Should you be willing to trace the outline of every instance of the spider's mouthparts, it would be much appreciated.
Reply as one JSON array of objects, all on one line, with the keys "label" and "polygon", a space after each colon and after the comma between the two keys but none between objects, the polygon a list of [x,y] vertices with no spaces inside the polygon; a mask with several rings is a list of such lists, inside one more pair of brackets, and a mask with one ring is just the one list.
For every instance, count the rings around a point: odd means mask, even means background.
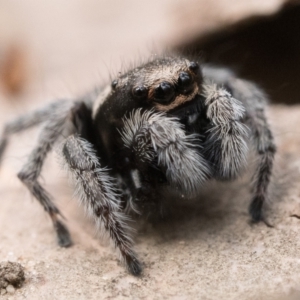
[{"label": "spider's mouthparts", "polygon": [[169,113],[174,116],[178,118],[181,122],[186,122],[184,121],[188,118],[198,119],[197,118],[202,109],[201,101],[199,101],[202,96],[198,95],[195,95],[197,96],[193,99],[175,108],[171,111]]}]

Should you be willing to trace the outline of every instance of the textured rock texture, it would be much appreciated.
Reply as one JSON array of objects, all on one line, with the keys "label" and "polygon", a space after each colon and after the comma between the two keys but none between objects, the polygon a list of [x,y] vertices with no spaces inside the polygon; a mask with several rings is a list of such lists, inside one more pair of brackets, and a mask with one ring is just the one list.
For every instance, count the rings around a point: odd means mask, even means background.
[{"label": "textured rock texture", "polygon": [[300,192],[299,188],[300,170],[300,138],[299,123],[300,107],[272,106],[269,116],[272,121],[279,150],[276,158],[275,171],[270,191],[271,199],[268,211],[268,219],[275,227],[270,229],[263,224],[250,226],[247,208],[250,198],[249,189],[250,171],[236,183],[213,183],[203,189],[203,195],[194,201],[173,204],[168,221],[152,225],[147,223],[139,224],[136,239],[136,248],[144,264],[144,272],[142,278],[135,278],[127,274],[123,267],[119,264],[114,251],[96,236],[92,225],[85,217],[74,201],[64,175],[55,164],[55,159],[50,159],[45,167],[44,178],[47,187],[54,195],[59,206],[65,215],[74,240],[74,246],[68,249],[62,249],[57,246],[49,219],[35,200],[30,200],[28,193],[14,176],[24,157],[24,144],[27,152],[32,142],[33,131],[30,136],[24,135],[10,146],[10,150],[0,174],[0,217],[1,239],[0,254],[1,260],[18,261],[25,267],[26,279],[25,286],[14,293],[16,299],[63,299],[129,298],[164,299],[168,297],[214,299],[264,299],[268,296],[293,294],[297,291],[300,278],[299,269],[300,265],[299,234],[300,221],[289,216],[300,213]]}]

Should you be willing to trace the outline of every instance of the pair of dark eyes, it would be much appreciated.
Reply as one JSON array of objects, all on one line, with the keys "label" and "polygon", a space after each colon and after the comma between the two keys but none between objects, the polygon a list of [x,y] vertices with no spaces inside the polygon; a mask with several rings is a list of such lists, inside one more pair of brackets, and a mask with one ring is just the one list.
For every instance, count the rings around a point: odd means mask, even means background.
[{"label": "pair of dark eyes", "polygon": [[[156,103],[157,102],[164,104],[167,104],[171,102],[175,95],[175,91],[185,94],[189,93],[192,89],[193,85],[193,80],[191,76],[191,75],[186,72],[181,72],[179,75],[178,80],[176,86],[166,81],[161,82],[155,89],[154,92],[153,99]],[[147,97],[148,93],[148,91],[146,87],[142,86],[139,86],[134,88],[132,92],[134,97],[138,99],[142,99]]]},{"label": "pair of dark eyes", "polygon": [[[192,76],[187,72],[180,72],[177,82],[175,86],[170,83],[166,81],[161,82],[154,90],[153,101],[163,104],[167,104],[171,102],[174,98],[176,92],[183,94],[187,94],[192,91],[194,82]],[[147,88],[143,86],[139,86],[134,88],[132,92],[134,97],[137,99],[142,99],[147,98],[148,94]],[[190,67],[191,71],[196,72],[199,67],[197,63],[191,63]]]}]

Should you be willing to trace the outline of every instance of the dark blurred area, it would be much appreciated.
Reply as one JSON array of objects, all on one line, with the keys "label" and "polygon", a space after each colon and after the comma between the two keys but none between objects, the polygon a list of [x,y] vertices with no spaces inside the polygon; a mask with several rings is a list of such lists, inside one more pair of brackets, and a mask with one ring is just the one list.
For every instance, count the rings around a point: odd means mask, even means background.
[{"label": "dark blurred area", "polygon": [[231,67],[241,76],[251,79],[261,85],[271,97],[273,102],[298,103],[300,99],[298,89],[300,74],[300,2],[293,0],[253,0],[249,1],[229,0],[185,0],[145,1],[129,0],[125,3],[121,2],[115,3],[93,0],[86,2],[82,0],[67,0],[62,3],[58,0],[38,2],[30,0],[24,2],[0,1],[0,98],[5,102],[15,96],[19,99],[43,97],[47,94],[60,96],[64,93],[78,94],[89,89],[96,84],[100,84],[112,74],[126,69],[131,62],[137,62],[154,54],[158,54],[167,49],[174,49],[183,54],[193,53],[202,57],[204,61]]},{"label": "dark blurred area", "polygon": [[251,18],[232,26],[227,27],[212,34],[200,37],[176,47],[175,47],[181,54],[202,53],[203,60],[206,62],[227,66],[233,69],[241,76],[254,81],[264,88],[266,92],[270,95],[272,102],[280,102],[288,104],[300,103],[300,95],[299,91],[300,85],[300,5],[287,7],[275,15],[267,18]]}]

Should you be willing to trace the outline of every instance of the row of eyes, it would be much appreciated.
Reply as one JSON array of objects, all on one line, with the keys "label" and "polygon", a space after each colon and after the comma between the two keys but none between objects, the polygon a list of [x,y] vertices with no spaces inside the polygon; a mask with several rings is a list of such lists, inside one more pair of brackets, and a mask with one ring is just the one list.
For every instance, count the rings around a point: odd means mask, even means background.
[{"label": "row of eyes", "polygon": [[[161,82],[155,89],[154,92],[153,101],[166,105],[173,101],[176,92],[182,94],[189,94],[193,90],[194,82],[192,76],[187,72],[180,72],[178,79],[176,84],[174,85],[166,81]],[[147,99],[148,95],[148,89],[144,86],[141,85],[133,88],[132,93],[133,97],[138,100]],[[199,70],[199,65],[193,62],[189,64],[189,69],[195,74],[197,74]]]}]

